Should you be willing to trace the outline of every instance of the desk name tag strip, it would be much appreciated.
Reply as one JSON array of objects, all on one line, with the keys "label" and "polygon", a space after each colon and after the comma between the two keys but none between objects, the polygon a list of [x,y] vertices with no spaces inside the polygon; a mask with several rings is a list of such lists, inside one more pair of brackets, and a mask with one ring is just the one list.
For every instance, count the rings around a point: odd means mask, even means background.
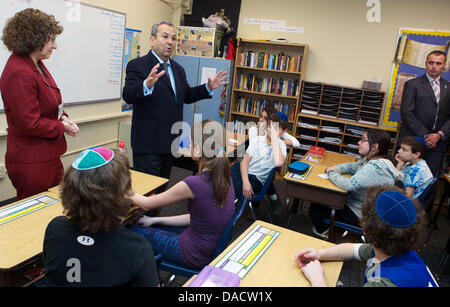
[{"label": "desk name tag strip", "polygon": [[0,210],[0,225],[4,224],[31,213],[46,207],[52,204],[59,202],[59,200],[53,198],[46,195],[40,195],[33,198],[23,202],[21,202],[13,206]]},{"label": "desk name tag strip", "polygon": [[253,229],[230,250],[215,266],[221,269],[237,274],[242,280],[246,275],[262,256],[265,252],[280,234],[280,232],[272,230],[262,226],[256,225]]}]

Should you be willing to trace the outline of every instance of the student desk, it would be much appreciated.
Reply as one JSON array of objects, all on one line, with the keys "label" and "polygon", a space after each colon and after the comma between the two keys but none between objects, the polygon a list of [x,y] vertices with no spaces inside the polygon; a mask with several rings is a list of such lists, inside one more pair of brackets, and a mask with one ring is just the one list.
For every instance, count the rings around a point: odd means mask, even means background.
[{"label": "student desk", "polygon": [[[297,252],[307,247],[318,249],[330,247],[334,244],[265,222],[257,220],[215,259],[210,264],[215,265],[251,230],[258,225],[280,232],[280,234],[257,262],[240,282],[240,287],[309,287],[310,283],[304,276],[294,259]],[[324,269],[326,281],[328,286],[335,287],[343,265],[343,261],[330,261],[328,262],[322,262]],[[185,285],[189,285],[194,278],[193,276]]]},{"label": "student desk", "polygon": [[[144,173],[132,170],[130,170],[131,175],[132,187],[133,191],[137,193],[145,195],[150,194],[156,189],[161,186],[168,182],[168,179],[151,175]],[[59,186],[56,186],[49,189],[49,191],[54,193],[59,194]]]},{"label": "student desk", "polygon": [[[226,144],[224,141],[224,147],[226,147],[226,153],[227,157],[234,157],[234,153],[238,150],[239,147],[247,142],[249,137],[248,134],[244,134],[236,133],[227,130],[226,133]],[[182,155],[182,156],[190,158],[191,156],[191,152],[190,147],[182,147],[184,148],[180,148],[179,153],[183,154]],[[245,153],[245,148],[242,153],[243,156]]]},{"label": "student desk", "polygon": [[[318,163],[315,163],[302,160],[302,161],[314,166],[305,180],[296,179],[288,177],[291,173],[287,172],[284,178],[286,185],[286,192],[289,198],[289,203],[290,213],[293,214],[296,210],[295,208],[298,204],[298,200],[305,200],[323,205],[328,206],[332,209],[330,220],[329,240],[334,241],[334,224],[335,210],[343,209],[347,193],[348,192],[338,187],[328,179],[323,179],[318,176],[320,174],[324,174],[326,168],[343,163],[354,162],[355,158],[351,156],[332,152],[326,152]],[[294,198],[297,200],[295,204]]]},{"label": "student desk", "polygon": [[[63,215],[63,209],[60,201],[4,224],[0,225],[0,240],[1,244],[0,255],[0,286],[7,286],[20,285],[24,284],[22,271],[26,268],[29,269],[31,265],[41,259],[43,243],[46,228],[48,224],[53,218]],[[167,179],[154,176],[134,171],[131,171],[132,185],[133,190],[141,194],[148,194],[167,182]],[[60,200],[58,185],[47,191],[25,199],[27,200],[43,194],[56,199]],[[143,212],[135,210],[129,221],[134,219]],[[5,209],[25,200],[22,200],[0,208]]]}]

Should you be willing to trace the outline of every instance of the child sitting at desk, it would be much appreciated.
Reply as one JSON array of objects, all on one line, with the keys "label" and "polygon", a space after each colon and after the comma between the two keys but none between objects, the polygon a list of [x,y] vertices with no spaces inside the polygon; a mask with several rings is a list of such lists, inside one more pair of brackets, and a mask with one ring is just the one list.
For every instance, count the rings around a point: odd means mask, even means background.
[{"label": "child sitting at desk", "polygon": [[131,225],[129,229],[146,237],[151,243],[156,254],[162,254],[163,258],[180,265],[198,269],[202,268],[211,262],[221,237],[227,226],[234,216],[234,191],[230,176],[230,166],[223,147],[223,126],[219,123],[208,120],[194,124],[191,134],[191,157],[199,164],[199,173],[188,177],[176,184],[171,188],[163,193],[148,197],[136,194],[131,197],[134,204],[146,210],[154,209],[172,204],[187,199],[188,214],[166,217],[142,217],[136,225]]},{"label": "child sitting at desk", "polygon": [[326,286],[324,271],[320,261],[335,260],[357,260],[367,262],[368,266],[365,272],[365,287],[421,287],[438,286],[433,276],[415,250],[425,223],[423,211],[397,187],[391,186],[380,186],[367,189],[367,198],[362,210],[361,226],[368,244],[355,244],[347,243],[336,245],[332,247],[318,250],[306,248],[298,252],[295,257],[295,261],[313,286]]},{"label": "child sitting at desk", "polygon": [[45,233],[43,249],[43,260],[46,271],[45,275],[48,286],[158,286],[159,278],[152,247],[146,240],[121,225],[122,217],[128,215],[132,202],[125,195],[131,191],[131,181],[128,158],[118,151],[105,148],[95,148],[84,151],[79,155],[65,175],[61,187],[61,197],[65,215],[53,219],[48,225]]},{"label": "child sitting at desk", "polygon": [[[270,106],[266,106],[261,112],[258,123],[256,126],[251,127],[248,131],[249,138],[250,142],[259,135],[266,135],[266,127],[268,116],[272,114],[276,114],[284,122],[288,123],[288,119],[286,115],[282,112],[278,112],[275,108]],[[282,207],[275,188],[273,181],[268,188],[267,193],[271,201],[272,210],[275,215],[279,215],[282,211]],[[282,141],[287,145],[285,146],[291,146],[297,149],[300,145],[299,141],[294,137],[288,133],[286,128],[281,136]]]},{"label": "child sitting at desk", "polygon": [[403,181],[405,185],[407,196],[411,198],[418,198],[428,185],[433,180],[433,176],[426,162],[422,158],[423,155],[426,149],[426,143],[424,139],[420,137],[407,136],[401,141],[401,146],[395,158],[398,162],[396,167],[404,173]]},{"label": "child sitting at desk", "polygon": [[[231,170],[231,175],[235,189],[235,195],[238,200],[244,196],[251,200],[252,195],[259,193],[262,189],[266,180],[273,168],[277,167],[281,167],[284,163],[286,155],[286,145],[281,141],[280,137],[287,129],[287,123],[274,114],[268,116],[266,129],[271,132],[263,135],[254,137],[250,140],[249,145],[242,161],[234,164]],[[281,208],[279,208],[278,213],[281,213]]]},{"label": "child sitting at desk", "polygon": [[[395,181],[402,177],[401,171],[397,170],[390,160],[385,158],[388,152],[391,141],[389,134],[385,131],[376,129],[370,129],[363,133],[362,139],[358,142],[359,148],[359,154],[364,158],[356,162],[340,164],[333,167],[329,167],[325,171],[328,175],[330,180],[337,186],[349,192],[346,198],[344,209],[336,211],[335,219],[350,224],[358,226],[361,215],[362,202],[365,198],[365,192],[368,187],[380,185],[394,185]],[[325,218],[329,218],[331,208],[317,204],[311,204],[309,214],[313,223],[313,232],[321,238],[327,239],[328,225],[322,221]],[[341,174],[351,174],[352,176],[348,178]]]}]

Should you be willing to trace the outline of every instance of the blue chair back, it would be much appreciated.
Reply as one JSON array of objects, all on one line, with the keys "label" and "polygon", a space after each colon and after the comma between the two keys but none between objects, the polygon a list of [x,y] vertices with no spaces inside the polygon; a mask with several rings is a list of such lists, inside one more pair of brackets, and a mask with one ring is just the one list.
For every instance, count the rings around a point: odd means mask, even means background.
[{"label": "blue chair back", "polygon": [[[338,221],[335,220],[334,223],[334,227],[337,227],[355,233],[362,235],[363,235],[363,232],[361,228],[357,226],[353,225]],[[324,218],[322,221],[327,224],[330,225],[330,221],[328,218]]]},{"label": "blue chair back", "polygon": [[[245,208],[246,202],[242,201],[238,201],[235,205],[235,211],[233,219],[229,222],[226,228],[219,241],[218,245],[214,254],[213,258],[216,258],[219,254],[223,252],[228,245],[231,235],[233,228],[241,216]],[[186,267],[176,264],[162,258],[159,269],[169,272],[175,275],[180,275],[189,278],[196,274],[200,273],[201,269],[194,269]]]},{"label": "blue chair back", "polygon": [[276,172],[278,168],[273,168],[269,174],[261,191],[257,194],[252,196],[251,202],[258,202],[262,200],[267,192],[267,191],[269,187],[272,183],[275,173]]},{"label": "blue chair back", "polygon": [[437,181],[437,178],[433,177],[429,184],[427,186],[424,190],[419,196],[417,199],[421,204],[424,204],[426,200],[429,193],[434,185]]}]

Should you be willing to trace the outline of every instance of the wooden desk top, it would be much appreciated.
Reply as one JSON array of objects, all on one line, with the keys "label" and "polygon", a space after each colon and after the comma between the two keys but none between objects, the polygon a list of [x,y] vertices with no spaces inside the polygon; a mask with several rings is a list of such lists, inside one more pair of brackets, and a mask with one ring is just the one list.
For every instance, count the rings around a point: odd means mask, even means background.
[{"label": "wooden desk top", "polygon": [[[240,287],[279,287],[283,286],[292,287],[306,287],[311,286],[309,282],[304,276],[300,269],[295,262],[294,258],[297,252],[307,247],[311,247],[317,249],[329,247],[333,246],[334,244],[265,222],[257,220],[215,259],[210,263],[214,266],[227,253],[256,225],[260,225],[280,232],[279,236],[242,280],[241,279]],[[343,261],[330,261],[321,263],[324,268],[327,285],[335,287],[343,265]],[[184,285],[186,286],[190,284],[194,277],[193,277]]]},{"label": "wooden desk top", "polygon": [[[237,148],[238,147],[246,142],[249,138],[248,134],[233,133],[233,132],[227,130],[226,135],[227,139],[226,148],[226,152],[227,156],[231,153],[233,153]],[[185,157],[190,157],[191,153],[190,148],[186,148],[184,147],[178,151]]]},{"label": "wooden desk top", "polygon": [[288,177],[291,174],[288,171],[284,177],[284,179],[288,181],[317,187],[338,192],[346,193],[348,192],[336,186],[331,180],[327,179],[323,179],[317,175],[324,174],[326,168],[343,163],[354,162],[356,158],[348,155],[331,152],[325,152],[325,153],[321,160],[317,163],[301,160],[308,164],[313,166],[311,171],[305,180],[296,179]]},{"label": "wooden desk top", "polygon": [[[7,223],[0,225],[0,240],[2,248],[0,250],[0,270],[10,270],[38,255],[42,252],[44,235],[48,224],[54,217],[63,215],[63,209],[60,201],[46,207]],[[36,195],[40,195],[46,195],[53,198],[59,199],[58,194],[47,191]],[[4,209],[24,201],[25,200],[22,200],[1,208]],[[35,195],[26,199],[30,199],[36,197]]]},{"label": "wooden desk top", "polygon": [[[63,215],[63,208],[60,201],[58,202],[19,218],[13,221],[0,225],[0,240],[1,244],[0,255],[0,270],[8,271],[12,270],[27,261],[37,256],[42,252],[44,235],[47,226],[50,221],[57,216]],[[132,187],[135,192],[145,195],[166,183],[169,179],[154,176],[131,170]],[[47,195],[53,198],[60,199],[58,185],[47,191],[36,195]],[[3,210],[25,200],[21,200],[12,204],[2,207]],[[35,196],[26,199],[37,197]]]},{"label": "wooden desk top", "polygon": [[[168,182],[168,179],[151,175],[144,173],[132,170],[130,170],[131,175],[132,187],[133,191],[140,194],[144,195],[152,191]],[[49,189],[49,191],[54,193],[59,194],[59,186],[56,186]]]}]

